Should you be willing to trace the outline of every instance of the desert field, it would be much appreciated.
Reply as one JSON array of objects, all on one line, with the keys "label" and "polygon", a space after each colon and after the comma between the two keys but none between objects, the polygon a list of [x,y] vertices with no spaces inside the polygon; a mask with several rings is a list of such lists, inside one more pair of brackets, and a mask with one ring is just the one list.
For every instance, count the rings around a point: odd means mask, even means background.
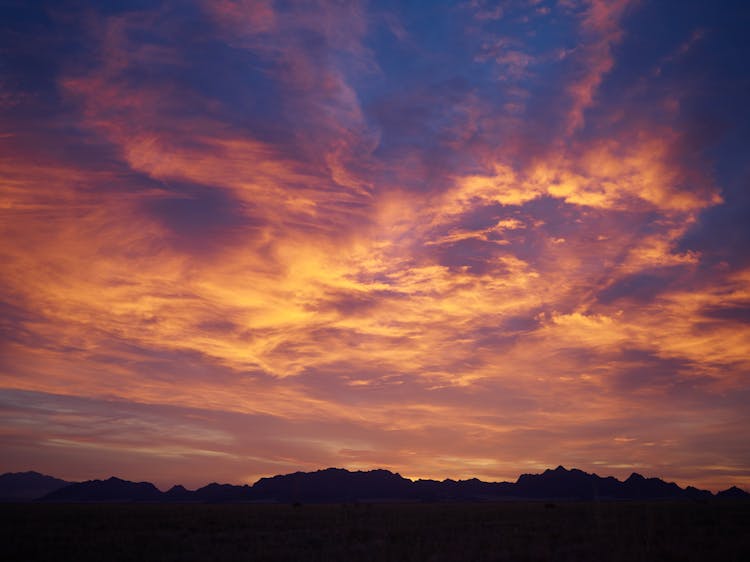
[{"label": "desert field", "polygon": [[108,560],[215,561],[247,560],[258,561],[440,561],[461,560],[484,561],[588,561],[691,560],[750,561],[750,504],[723,502],[579,503],[513,503],[461,504],[213,505],[137,504],[5,504],[0,506],[0,528],[3,535],[4,561]]}]

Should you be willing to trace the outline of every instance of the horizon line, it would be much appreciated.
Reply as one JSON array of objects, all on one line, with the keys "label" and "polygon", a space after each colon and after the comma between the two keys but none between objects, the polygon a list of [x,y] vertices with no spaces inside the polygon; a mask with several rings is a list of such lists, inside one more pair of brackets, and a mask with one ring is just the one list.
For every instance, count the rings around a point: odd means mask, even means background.
[{"label": "horizon line", "polygon": [[201,486],[189,487],[177,482],[163,489],[152,481],[124,478],[112,474],[106,477],[77,480],[69,480],[33,469],[24,471],[13,471],[3,472],[0,476],[8,474],[24,474],[33,473],[66,481],[71,484],[95,481],[105,481],[113,478],[129,482],[150,484],[163,493],[176,486],[180,486],[189,491],[193,491],[203,488],[212,484],[238,486],[247,486],[252,487],[262,480],[297,474],[308,474],[333,470],[344,471],[350,473],[364,473],[380,471],[387,472],[413,482],[426,481],[444,482],[448,481],[461,482],[476,480],[486,483],[498,484],[503,483],[517,483],[521,476],[528,475],[538,475],[562,469],[567,472],[578,471],[591,476],[596,476],[603,479],[613,478],[622,484],[634,474],[647,480],[652,479],[660,480],[667,484],[674,484],[683,489],[692,488],[709,491],[713,494],[732,488],[737,488],[746,492],[750,493],[747,489],[737,484],[731,484],[725,488],[715,490],[692,484],[683,485],[673,480],[668,480],[660,476],[648,476],[634,469],[627,478],[621,479],[614,475],[603,475],[574,467],[568,468],[561,464],[553,468],[548,467],[535,472],[520,472],[514,480],[483,480],[476,476],[465,478],[453,478],[447,477],[440,479],[436,478],[414,477],[406,476],[397,471],[384,468],[353,469],[349,468],[332,466],[309,470],[297,470],[265,476],[261,476],[252,482],[247,481],[238,483],[222,482],[215,480],[208,481]]}]

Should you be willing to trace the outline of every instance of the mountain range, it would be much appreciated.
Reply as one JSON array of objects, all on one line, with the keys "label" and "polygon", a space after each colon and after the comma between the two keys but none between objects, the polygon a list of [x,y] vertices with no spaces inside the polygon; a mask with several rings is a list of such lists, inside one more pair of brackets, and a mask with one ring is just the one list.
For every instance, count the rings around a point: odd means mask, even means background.
[{"label": "mountain range", "polygon": [[262,502],[303,503],[451,501],[552,500],[646,500],[669,499],[699,500],[718,499],[750,499],[750,495],[736,486],[715,494],[689,486],[683,489],[676,484],[634,473],[624,481],[559,466],[539,474],[523,474],[514,482],[485,482],[474,478],[467,480],[410,480],[386,470],[354,471],[332,468],[311,472],[299,472],[260,479],[253,486],[212,483],[193,491],[178,485],[163,493],[150,482],[133,482],[116,478],[72,483],[34,472],[0,474],[0,501],[85,502],[184,502],[205,503],[228,502]]}]

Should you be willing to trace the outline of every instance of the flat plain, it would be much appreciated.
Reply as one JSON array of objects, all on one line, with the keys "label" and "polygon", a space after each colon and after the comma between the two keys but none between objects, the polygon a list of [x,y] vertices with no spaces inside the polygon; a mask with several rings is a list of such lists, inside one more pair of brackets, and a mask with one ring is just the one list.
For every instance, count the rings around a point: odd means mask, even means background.
[{"label": "flat plain", "polygon": [[121,561],[339,561],[525,561],[637,561],[641,560],[678,561],[750,561],[750,502],[715,502],[597,502],[577,503],[513,502],[468,504],[464,503],[292,505],[280,504],[0,504],[3,559],[10,561]]}]

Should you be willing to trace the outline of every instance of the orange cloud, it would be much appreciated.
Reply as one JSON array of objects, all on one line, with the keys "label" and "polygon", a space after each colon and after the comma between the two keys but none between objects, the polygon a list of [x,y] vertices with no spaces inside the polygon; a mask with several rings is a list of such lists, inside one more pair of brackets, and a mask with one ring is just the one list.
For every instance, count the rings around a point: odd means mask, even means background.
[{"label": "orange cloud", "polygon": [[[179,48],[180,29],[165,10],[103,17],[90,30],[100,48],[94,61],[61,67],[58,80],[64,115],[46,129],[27,130],[9,119],[0,164],[0,285],[3,311],[0,398],[8,402],[5,441],[21,435],[48,459],[64,456],[71,472],[80,458],[134,457],[134,472],[155,457],[172,466],[159,477],[166,481],[189,458],[208,470],[221,458],[228,479],[326,465],[391,468],[410,476],[512,478],[519,472],[562,463],[621,475],[636,467],[717,486],[731,477],[747,478],[744,461],[725,436],[743,425],[738,396],[744,392],[750,334],[742,315],[750,301],[748,268],[713,264],[684,240],[706,211],[724,201],[717,179],[685,149],[685,133],[677,122],[656,125],[635,119],[586,137],[584,117],[615,63],[612,46],[620,40],[629,2],[585,2],[571,12],[584,41],[577,47],[584,70],[562,81],[564,131],[542,144],[527,140],[524,117],[531,91],[512,90],[508,99],[524,101],[509,118],[484,88],[450,83],[445,96],[456,115],[418,110],[427,102],[416,93],[392,103],[403,128],[375,115],[386,62],[370,46],[377,26],[363,4],[279,7],[273,4],[226,1],[201,4],[226,55],[257,82],[228,81],[251,101],[226,100],[209,86],[188,80],[200,65]],[[520,46],[495,56],[519,80],[534,80]],[[134,438],[104,414],[112,407],[135,429]],[[102,436],[85,432],[87,424],[102,425]],[[159,430],[174,421],[173,436]],[[14,446],[15,463],[26,453]],[[23,426],[30,416],[39,428]]]},{"label": "orange cloud", "polygon": [[590,0],[584,3],[586,7],[580,24],[583,35],[588,39],[583,47],[582,63],[584,67],[579,78],[571,82],[568,87],[568,92],[572,99],[572,106],[569,112],[567,130],[570,135],[584,126],[584,111],[592,105],[597,91],[604,77],[613,68],[614,60],[611,50],[612,46],[620,41],[623,33],[619,25],[619,21],[629,6],[633,4],[633,0]]}]

